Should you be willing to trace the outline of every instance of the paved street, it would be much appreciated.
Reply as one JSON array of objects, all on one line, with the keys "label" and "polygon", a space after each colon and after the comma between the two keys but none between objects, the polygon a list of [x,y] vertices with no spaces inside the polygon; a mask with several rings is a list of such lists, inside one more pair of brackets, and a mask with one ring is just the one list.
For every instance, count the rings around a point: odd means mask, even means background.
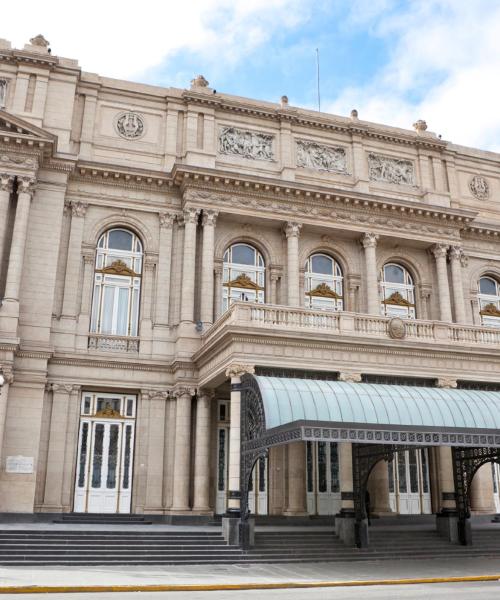
[{"label": "paved street", "polygon": [[465,600],[497,600],[500,596],[500,582],[480,582],[476,583],[460,583],[363,587],[315,589],[292,589],[264,591],[260,590],[253,591],[179,592],[126,593],[70,594],[46,594],[6,595],[1,598],[31,600],[226,600],[251,600],[255,599],[276,600],[302,600],[307,597],[307,600],[352,600],[356,599],[379,600],[401,599],[410,600],[417,599],[438,600],[442,599]]}]

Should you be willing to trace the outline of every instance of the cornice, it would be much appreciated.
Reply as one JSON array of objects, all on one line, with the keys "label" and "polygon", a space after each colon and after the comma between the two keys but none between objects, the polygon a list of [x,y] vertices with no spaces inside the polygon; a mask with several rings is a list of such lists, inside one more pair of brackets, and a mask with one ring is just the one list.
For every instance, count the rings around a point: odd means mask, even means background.
[{"label": "cornice", "polygon": [[75,367],[82,367],[86,368],[90,367],[140,371],[153,372],[174,373],[174,368],[170,365],[162,363],[150,363],[138,362],[136,358],[133,362],[128,362],[117,360],[106,360],[106,357],[93,358],[79,357],[69,357],[53,356],[50,360],[49,365],[59,365]]},{"label": "cornice", "polygon": [[75,181],[90,181],[108,185],[145,190],[165,190],[173,187],[174,183],[172,177],[166,174],[153,171],[133,168],[119,167],[115,165],[90,163],[78,161],[73,175],[71,179]]},{"label": "cornice", "polygon": [[39,54],[15,49],[13,50],[4,50],[0,52],[0,61],[18,64],[23,63],[51,69],[58,65],[58,58],[49,54]]},{"label": "cornice", "polygon": [[492,226],[485,223],[476,222],[467,225],[464,229],[464,234],[471,234],[475,237],[483,237],[494,238],[498,239],[500,235],[500,225],[496,226],[494,225]]},{"label": "cornice", "polygon": [[448,142],[439,139],[431,134],[416,134],[410,131],[399,130],[356,119],[352,119],[319,113],[313,114],[299,108],[267,105],[254,103],[242,98],[236,99],[226,98],[215,93],[197,92],[190,90],[186,90],[181,94],[185,102],[207,106],[223,111],[242,114],[254,117],[258,117],[279,122],[284,121],[303,126],[361,136],[394,143],[432,149],[441,152],[447,148]]}]

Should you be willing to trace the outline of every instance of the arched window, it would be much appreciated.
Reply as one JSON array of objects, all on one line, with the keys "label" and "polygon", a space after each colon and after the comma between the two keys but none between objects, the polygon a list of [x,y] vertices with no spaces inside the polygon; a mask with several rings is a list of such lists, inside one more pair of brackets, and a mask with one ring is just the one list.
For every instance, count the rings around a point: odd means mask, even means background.
[{"label": "arched window", "polygon": [[264,303],[265,299],[265,264],[262,255],[253,247],[244,243],[238,243],[229,247],[224,254],[223,283],[223,311],[227,310],[232,302],[237,300],[253,302]]},{"label": "arched window", "polygon": [[401,265],[393,263],[388,263],[382,268],[381,281],[382,292],[381,309],[381,314],[386,316],[406,318],[416,318],[415,305],[415,288],[413,279],[407,269]]},{"label": "arched window", "polygon": [[344,309],[343,298],[343,277],[340,265],[332,258],[326,254],[318,253],[310,256],[306,262],[305,269],[305,307],[312,308],[339,311]]},{"label": "arched window", "polygon": [[488,326],[500,327],[500,284],[497,280],[490,276],[485,276],[480,278],[479,283],[479,292],[478,296],[479,306],[482,324]]},{"label": "arched window", "polygon": [[136,235],[127,230],[115,228],[107,231],[99,239],[96,256],[91,326],[91,332],[100,334],[124,336],[137,336],[143,253],[142,244]]}]

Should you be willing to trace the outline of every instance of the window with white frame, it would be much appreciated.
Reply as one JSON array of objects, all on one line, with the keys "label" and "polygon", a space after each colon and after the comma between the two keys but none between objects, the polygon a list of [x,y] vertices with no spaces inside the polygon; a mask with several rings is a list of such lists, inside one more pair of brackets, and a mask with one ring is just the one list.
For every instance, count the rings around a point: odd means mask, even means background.
[{"label": "window with white frame", "polygon": [[479,290],[478,297],[480,314],[482,324],[486,326],[500,327],[500,283],[494,278],[490,276],[482,276],[479,281]]},{"label": "window with white frame", "polygon": [[412,277],[406,268],[401,265],[394,263],[388,263],[382,268],[381,279],[381,289],[382,293],[381,308],[381,314],[386,316],[406,318],[416,318],[415,303],[415,287]]},{"label": "window with white frame", "polygon": [[258,250],[249,244],[241,243],[236,243],[229,247],[224,254],[223,265],[223,310],[226,311],[233,301],[244,301],[261,303],[265,303],[265,265],[263,257]]},{"label": "window with white frame", "polygon": [[6,106],[7,94],[7,89],[8,83],[7,79],[1,78],[0,79],[0,108],[4,108]]},{"label": "window with white frame", "polygon": [[343,276],[341,266],[331,257],[322,253],[317,253],[311,255],[306,262],[305,269],[305,307],[312,308],[337,311],[343,310],[344,306],[343,295]]},{"label": "window with white frame", "polygon": [[95,269],[91,325],[91,333],[122,336],[137,336],[143,255],[142,243],[135,234],[125,229],[115,228],[107,231],[100,238],[97,247]]}]

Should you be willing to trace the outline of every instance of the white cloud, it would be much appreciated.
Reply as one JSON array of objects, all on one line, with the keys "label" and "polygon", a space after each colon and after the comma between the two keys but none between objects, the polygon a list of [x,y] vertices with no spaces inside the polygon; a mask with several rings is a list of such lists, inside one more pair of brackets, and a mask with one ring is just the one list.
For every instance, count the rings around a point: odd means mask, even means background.
[{"label": "white cloud", "polygon": [[65,0],[27,0],[21,4],[7,1],[2,6],[2,25],[8,23],[8,31],[1,32],[2,36],[12,41],[14,46],[20,48],[32,37],[41,33],[50,41],[54,54],[78,59],[83,69],[118,78],[137,78],[148,69],[158,66],[164,60],[179,50],[198,52],[220,62],[230,64],[241,59],[245,53],[264,43],[277,31],[296,26],[305,14],[310,1],[288,0],[144,0],[140,2],[130,0],[113,1],[84,0],[78,3]]},{"label": "white cloud", "polygon": [[498,108],[500,100],[500,54],[499,50],[500,26],[500,2],[487,0],[427,0],[423,2],[409,2],[403,11],[395,9],[395,2],[358,0],[356,9],[362,13],[362,5],[369,6],[371,12],[363,22],[363,27],[368,27],[385,42],[390,50],[390,57],[387,63],[375,71],[365,85],[345,89],[327,105],[329,111],[339,114],[348,114],[351,108],[358,108],[361,119],[408,127],[418,118],[424,118],[431,129],[458,143],[500,151],[500,112]]}]

